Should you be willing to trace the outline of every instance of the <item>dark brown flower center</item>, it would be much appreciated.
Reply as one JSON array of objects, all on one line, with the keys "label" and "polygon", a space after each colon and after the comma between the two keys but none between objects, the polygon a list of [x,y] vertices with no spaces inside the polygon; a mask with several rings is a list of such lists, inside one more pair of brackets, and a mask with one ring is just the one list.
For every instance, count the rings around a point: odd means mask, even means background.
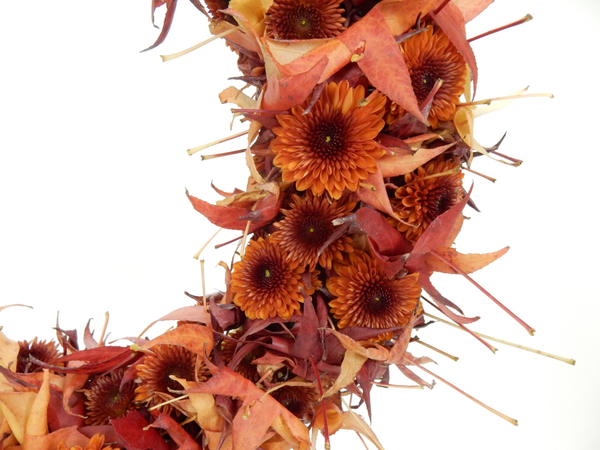
[{"label": "dark brown flower center", "polygon": [[318,123],[311,132],[311,146],[318,155],[323,158],[330,158],[338,156],[345,147],[345,129],[341,122],[341,113],[339,113],[337,117],[330,121]]},{"label": "dark brown flower center", "polygon": [[255,269],[252,274],[252,281],[255,288],[267,291],[273,289],[279,288],[285,280],[285,272],[273,261],[266,260],[256,265]]},{"label": "dark brown flower center", "polygon": [[280,39],[309,39],[321,37],[322,17],[320,11],[313,6],[309,5],[293,5],[286,12],[283,20],[278,21],[278,34]]},{"label": "dark brown flower center", "polygon": [[388,289],[384,286],[379,285],[375,285],[367,288],[363,296],[365,310],[373,314],[382,313],[388,309],[393,299]]},{"label": "dark brown flower center", "polygon": [[428,193],[427,198],[427,205],[428,209],[427,211],[428,219],[431,221],[451,208],[458,203],[459,199],[458,190],[455,188],[443,186],[435,189]]},{"label": "dark brown flower center", "polygon": [[299,226],[297,236],[302,243],[307,246],[316,247],[320,248],[327,240],[333,231],[333,225],[329,222],[325,222],[318,216],[305,216]]},{"label": "dark brown flower center", "polygon": [[184,389],[182,385],[176,381],[170,378],[170,375],[190,381],[195,379],[194,369],[189,360],[188,361],[174,362],[165,367],[162,376],[162,380],[161,392],[170,393],[169,389],[176,390]]},{"label": "dark brown flower center", "polygon": [[420,104],[427,98],[437,80],[443,77],[437,67],[427,64],[420,65],[420,67],[413,71],[411,78],[414,91]]}]

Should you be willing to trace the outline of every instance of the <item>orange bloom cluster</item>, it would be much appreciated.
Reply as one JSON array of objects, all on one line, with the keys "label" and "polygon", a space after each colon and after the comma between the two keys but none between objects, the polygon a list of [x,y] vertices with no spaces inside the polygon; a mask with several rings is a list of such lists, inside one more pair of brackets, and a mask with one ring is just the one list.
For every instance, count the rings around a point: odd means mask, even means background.
[{"label": "orange bloom cluster", "polygon": [[[124,448],[239,450],[311,449],[310,429],[321,432],[325,439],[342,428],[356,430],[382,448],[364,420],[347,408],[346,394],[371,409],[370,392],[374,384],[388,384],[390,368],[396,365],[415,385],[430,386],[410,370],[425,361],[406,351],[419,329],[427,325],[425,310],[441,314],[464,327],[476,319],[465,317],[459,307],[435,288],[430,277],[436,272],[468,275],[502,256],[507,249],[484,255],[460,254],[453,246],[467,206],[477,209],[462,180],[477,155],[493,156],[498,148],[484,149],[473,137],[473,120],[479,113],[470,96],[478,81],[475,57],[465,33],[465,13],[470,20],[484,10],[487,2],[412,0],[402,1],[276,0],[272,2],[207,0],[205,6],[192,2],[211,19],[211,31],[222,36],[237,54],[245,89],[228,88],[219,98],[238,106],[236,116],[249,123],[247,153],[250,180],[239,180],[247,191],[236,190],[214,205],[187,194],[194,208],[218,227],[240,231],[242,235],[226,269],[225,291],[205,296],[188,295],[196,302],[158,320],[177,320],[177,326],[153,339],[137,338],[128,346],[109,345],[105,340],[95,341],[86,329],[85,350],[81,350],[74,333],[57,328],[58,343],[34,340],[17,344],[0,333],[0,395],[22,395],[23,402],[4,402],[0,414],[0,449],[44,448],[106,450]],[[176,3],[168,1],[165,26],[153,49],[166,38]],[[503,309],[531,333],[530,327],[502,305]]]}]

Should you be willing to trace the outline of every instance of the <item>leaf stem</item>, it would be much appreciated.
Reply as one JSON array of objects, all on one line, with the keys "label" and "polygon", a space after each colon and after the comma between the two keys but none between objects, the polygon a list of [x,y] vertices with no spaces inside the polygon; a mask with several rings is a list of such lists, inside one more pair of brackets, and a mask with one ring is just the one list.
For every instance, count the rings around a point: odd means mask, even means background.
[{"label": "leaf stem", "polygon": [[490,407],[452,384],[444,379],[433,373],[424,367],[414,360],[409,356],[405,355],[404,358],[411,364],[415,365],[428,374],[434,377],[443,383],[454,389],[476,403],[507,421],[516,426],[518,425],[518,421]]},{"label": "leaf stem", "polygon": [[173,54],[167,55],[160,55],[163,62],[166,62],[177,58],[185,55],[217,39],[228,35],[237,30],[237,28],[232,28],[217,35],[215,35],[208,39],[185,50]]},{"label": "leaf stem", "polygon": [[481,291],[489,298],[508,314],[528,331],[530,335],[534,336],[535,329],[534,329],[517,316],[486,290],[474,280],[465,272],[457,266],[450,261],[440,255],[434,251],[429,252],[435,256],[450,267],[457,273],[463,276]]},{"label": "leaf stem", "polygon": [[[472,331],[472,332],[483,338],[517,348],[522,350],[527,351],[551,358],[564,362],[568,364],[575,365],[575,360],[548,353],[540,350],[535,349],[508,341],[492,337],[488,335],[483,334]],[[427,316],[431,318],[440,322],[458,329],[462,329],[460,327],[450,322],[436,316],[427,313],[423,313]]]},{"label": "leaf stem", "polygon": [[534,18],[529,14],[518,20],[497,28],[493,29],[481,34],[474,37],[468,39],[467,42],[471,43],[476,40],[481,38],[512,27],[522,24],[529,21]]},{"label": "leaf stem", "polygon": [[242,136],[248,134],[249,130],[246,130],[229,136],[224,138],[219,139],[187,150],[188,155],[192,155],[200,151],[215,145],[234,139]]}]

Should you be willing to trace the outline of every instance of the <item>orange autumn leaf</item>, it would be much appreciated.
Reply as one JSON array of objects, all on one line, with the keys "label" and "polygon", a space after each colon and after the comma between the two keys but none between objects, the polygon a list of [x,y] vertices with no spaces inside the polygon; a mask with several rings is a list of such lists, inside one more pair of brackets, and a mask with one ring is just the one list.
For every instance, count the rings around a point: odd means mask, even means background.
[{"label": "orange autumn leaf", "polygon": [[[509,250],[509,246],[495,252],[482,254],[464,254],[460,253],[453,248],[441,246],[437,248],[435,252],[451,262],[466,273],[472,273],[490,264],[505,254]],[[434,255],[427,257],[425,263],[431,271],[452,274],[457,272]]]},{"label": "orange autumn leaf", "polygon": [[314,87],[319,81],[328,62],[328,58],[324,57],[305,72],[299,73],[278,79],[274,72],[269,78],[268,83],[262,101],[261,108],[268,110],[286,110],[304,102],[312,92]]},{"label": "orange autumn leaf", "polygon": [[189,350],[199,355],[208,354],[212,351],[213,343],[212,330],[205,326],[197,324],[184,324],[163,334],[145,344],[143,348],[148,349],[160,344],[177,345],[183,346]]},{"label": "orange autumn leaf", "polygon": [[476,91],[478,76],[477,67],[474,53],[469,42],[467,41],[465,27],[465,19],[458,7],[449,1],[442,10],[437,13],[432,13],[432,16],[437,25],[442,29],[451,42],[461,54],[471,70],[473,85],[473,91]]},{"label": "orange autumn leaf", "polygon": [[425,123],[426,119],[421,112],[412,86],[412,82],[402,53],[387,25],[386,19],[379,8],[374,8],[368,14],[338,37],[353,55],[357,55],[357,62],[373,86],[385,94],[404,109],[420,120]]},{"label": "orange autumn leaf", "polygon": [[243,403],[233,420],[233,448],[237,450],[256,450],[264,440],[269,438],[267,432],[277,418],[281,416],[294,439],[293,445],[301,450],[307,450],[310,446],[308,430],[301,421],[282,405],[249,380],[227,368],[223,366],[208,381],[185,391],[189,394],[196,393],[209,393],[215,395],[225,395],[242,399]]},{"label": "orange autumn leaf", "polygon": [[433,148],[420,148],[416,153],[408,155],[404,154],[400,155],[385,155],[378,160],[380,167],[382,177],[393,177],[407,174],[415,170],[456,144],[452,143],[446,145]]},{"label": "orange autumn leaf", "polygon": [[495,0],[451,0],[456,5],[463,15],[465,22],[469,22],[477,16],[491,4]]}]

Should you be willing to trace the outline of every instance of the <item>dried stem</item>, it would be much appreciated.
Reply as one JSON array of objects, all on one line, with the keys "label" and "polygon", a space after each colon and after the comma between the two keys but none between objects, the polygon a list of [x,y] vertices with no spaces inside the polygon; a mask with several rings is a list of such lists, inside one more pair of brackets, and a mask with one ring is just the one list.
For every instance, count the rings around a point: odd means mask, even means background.
[{"label": "dried stem", "polygon": [[404,357],[409,363],[414,365],[418,367],[425,372],[430,375],[459,392],[476,403],[507,421],[516,426],[518,425],[518,421],[488,406],[460,389],[427,369],[414,360],[409,356],[405,355]]},{"label": "dried stem", "polygon": [[248,130],[236,133],[227,137],[216,140],[187,150],[188,155],[192,155],[200,151],[215,145],[234,139],[248,134],[249,130]]},{"label": "dried stem", "polygon": [[[483,338],[517,348],[561,361],[562,361],[568,364],[575,365],[575,360],[548,353],[543,351],[531,348],[504,340],[492,337],[481,333],[472,332]],[[427,316],[431,318],[440,322],[458,329],[462,329],[460,327],[450,322],[436,316],[427,313],[423,313]]]},{"label": "dried stem", "polygon": [[163,62],[166,62],[177,58],[185,55],[217,39],[228,35],[237,30],[237,28],[232,28],[225,31],[206,40],[187,49],[173,54],[167,55],[160,55]]},{"label": "dried stem", "polygon": [[493,29],[481,34],[467,40],[469,43],[481,38],[495,33],[515,26],[525,23],[533,19],[533,17],[529,14],[518,20],[497,28]]}]

